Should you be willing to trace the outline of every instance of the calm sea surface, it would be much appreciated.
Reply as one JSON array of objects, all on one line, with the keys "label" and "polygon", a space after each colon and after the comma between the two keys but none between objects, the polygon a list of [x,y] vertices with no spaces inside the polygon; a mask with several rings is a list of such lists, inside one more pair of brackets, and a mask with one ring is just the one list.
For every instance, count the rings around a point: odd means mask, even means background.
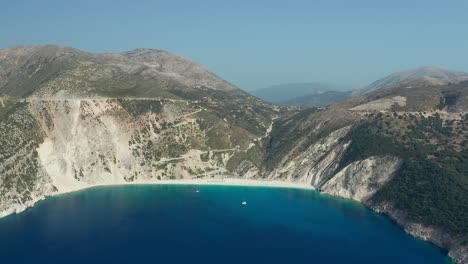
[{"label": "calm sea surface", "polygon": [[0,219],[0,263],[215,263],[412,263],[451,263],[444,253],[436,247],[405,234],[399,227],[383,216],[376,214],[354,202],[320,195],[316,191],[274,188],[216,186],[163,185],[159,186],[140,186],[100,187],[46,199],[24,213]]}]

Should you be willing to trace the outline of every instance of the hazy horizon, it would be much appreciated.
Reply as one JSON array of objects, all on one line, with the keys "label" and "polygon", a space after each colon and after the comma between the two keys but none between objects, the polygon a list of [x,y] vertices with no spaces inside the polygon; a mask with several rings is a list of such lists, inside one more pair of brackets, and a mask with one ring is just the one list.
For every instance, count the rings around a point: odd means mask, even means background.
[{"label": "hazy horizon", "polygon": [[224,79],[246,90],[252,90],[280,84],[316,82],[343,85],[358,88],[394,72],[425,66],[437,66],[453,70],[468,71],[468,55],[465,51],[468,44],[468,36],[463,33],[468,22],[468,1],[405,1],[399,0],[386,3],[365,0],[353,1],[305,1],[297,0],[286,3],[281,1],[239,1],[228,3],[211,0],[197,1],[143,1],[128,3],[121,1],[82,1],[72,4],[59,1],[19,1],[3,3],[4,13],[0,19],[0,29],[2,33],[0,48],[21,45],[44,44],[49,43],[70,46],[92,52],[116,52],[142,48],[155,48],[167,50],[200,63]]}]

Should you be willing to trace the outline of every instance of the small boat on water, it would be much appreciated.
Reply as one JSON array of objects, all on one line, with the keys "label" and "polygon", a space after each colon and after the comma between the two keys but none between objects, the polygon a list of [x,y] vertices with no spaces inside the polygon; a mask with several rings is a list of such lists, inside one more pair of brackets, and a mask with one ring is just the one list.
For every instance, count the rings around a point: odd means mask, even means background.
[{"label": "small boat on water", "polygon": [[199,190],[197,188],[196,192],[199,193]]},{"label": "small boat on water", "polygon": [[247,203],[248,202],[244,201],[243,200],[242,205],[247,205]]}]

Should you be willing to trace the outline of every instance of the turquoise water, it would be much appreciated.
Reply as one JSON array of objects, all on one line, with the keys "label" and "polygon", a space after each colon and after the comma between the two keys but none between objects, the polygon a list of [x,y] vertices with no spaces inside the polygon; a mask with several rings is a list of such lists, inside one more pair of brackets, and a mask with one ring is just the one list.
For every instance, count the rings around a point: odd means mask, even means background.
[{"label": "turquoise water", "polygon": [[[278,188],[211,186],[190,186],[163,185],[151,186],[100,187],[46,199],[22,214],[10,216],[0,220],[0,260],[4,263],[220,263],[421,263],[451,263],[444,253],[436,247],[405,234],[400,228],[383,216],[376,214],[359,204],[346,200],[323,196],[314,191]],[[245,200],[247,205],[240,204]]]}]

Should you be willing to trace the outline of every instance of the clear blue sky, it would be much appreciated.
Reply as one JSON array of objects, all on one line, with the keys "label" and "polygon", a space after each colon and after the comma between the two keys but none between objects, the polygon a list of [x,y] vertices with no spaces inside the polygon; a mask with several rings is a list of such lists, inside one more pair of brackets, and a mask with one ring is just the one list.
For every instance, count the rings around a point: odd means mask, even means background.
[{"label": "clear blue sky", "polygon": [[89,51],[122,51],[145,47],[166,49],[197,61],[227,80],[247,90],[280,83],[316,81],[351,85],[358,87],[392,72],[425,65],[434,65],[468,72],[468,0],[320,0],[284,0],[280,1],[240,0],[235,1],[221,0],[155,0],[151,1],[89,0],[71,1],[55,0],[0,0],[0,47],[19,45],[52,43],[71,46]]}]

